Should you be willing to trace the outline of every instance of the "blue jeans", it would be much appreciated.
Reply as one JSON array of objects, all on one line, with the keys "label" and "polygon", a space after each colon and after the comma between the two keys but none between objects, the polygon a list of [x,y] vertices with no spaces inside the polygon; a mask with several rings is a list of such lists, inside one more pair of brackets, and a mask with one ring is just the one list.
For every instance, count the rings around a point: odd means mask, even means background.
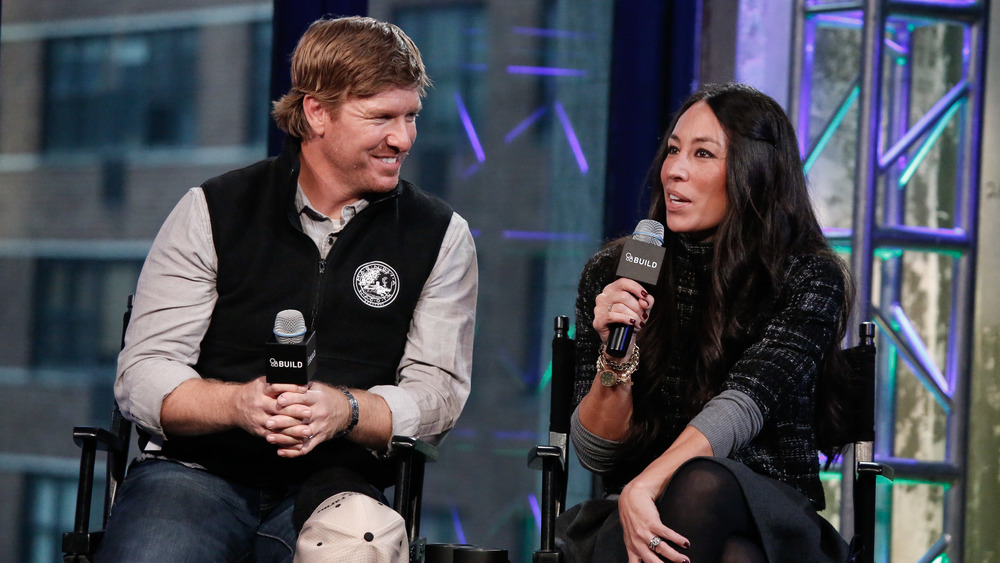
[{"label": "blue jeans", "polygon": [[295,498],[294,491],[263,489],[238,485],[204,471],[190,468],[171,461],[152,459],[133,463],[118,493],[106,532],[95,559],[96,563],[129,562],[247,562],[264,563],[291,562],[297,534],[292,518]]}]

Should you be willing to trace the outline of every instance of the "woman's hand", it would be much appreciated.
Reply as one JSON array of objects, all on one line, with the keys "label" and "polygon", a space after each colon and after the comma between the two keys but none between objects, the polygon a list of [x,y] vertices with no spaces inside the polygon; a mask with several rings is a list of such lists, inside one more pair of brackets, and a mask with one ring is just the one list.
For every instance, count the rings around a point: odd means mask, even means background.
[{"label": "woman's hand", "polygon": [[[653,552],[658,556],[679,563],[688,561],[686,556],[676,551],[676,546],[685,549],[690,547],[689,540],[662,524],[655,502],[664,491],[671,477],[683,463],[695,457],[713,455],[711,445],[702,432],[689,424],[669,448],[624,487],[619,499],[619,512],[624,531],[624,539],[630,563],[658,561]],[[656,543],[655,550],[649,546]],[[655,543],[652,538],[661,538]]]},{"label": "woman's hand", "polygon": [[[632,412],[631,384],[604,386],[599,373],[592,383],[590,391],[582,400],[578,408],[580,421],[586,429],[596,435],[608,440],[617,441],[624,439],[628,431]],[[630,324],[637,330],[643,325],[653,304],[653,299],[638,282],[622,277],[608,285],[595,299],[593,327],[605,344],[610,334],[610,325],[615,323]],[[605,356],[605,361],[609,360],[620,361]]]},{"label": "woman's hand", "polygon": [[638,331],[645,323],[654,301],[652,296],[648,294],[638,282],[627,278],[619,278],[607,286],[595,299],[593,328],[597,331],[602,341],[606,343],[610,332],[609,324],[632,324]]},{"label": "woman's hand", "polygon": [[[688,540],[666,526],[661,522],[655,501],[664,486],[641,474],[623,488],[619,501],[619,513],[624,532],[624,541],[628,556],[629,563],[650,562],[661,561],[660,557],[679,563],[687,563],[687,557],[675,550],[674,546],[688,547]],[[660,538],[655,543],[653,538]]]}]

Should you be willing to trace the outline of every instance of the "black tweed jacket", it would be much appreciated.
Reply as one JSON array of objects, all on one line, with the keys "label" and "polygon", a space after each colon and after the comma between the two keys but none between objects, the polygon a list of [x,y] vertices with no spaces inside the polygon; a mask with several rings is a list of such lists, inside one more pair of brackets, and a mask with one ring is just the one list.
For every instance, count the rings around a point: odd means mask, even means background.
[{"label": "black tweed jacket", "polygon": [[[843,271],[833,259],[811,255],[796,255],[786,259],[784,280],[768,313],[750,323],[753,337],[743,349],[726,351],[732,361],[722,389],[738,390],[753,399],[764,417],[764,426],[752,441],[729,456],[756,472],[785,483],[802,492],[820,510],[826,505],[818,475],[819,463],[814,417],[816,384],[823,357],[831,342],[845,297]],[[692,418],[687,406],[698,350],[698,339],[709,295],[712,246],[707,244],[692,244],[678,237],[673,243],[673,265],[675,284],[675,314],[678,324],[676,343],[667,352],[667,372],[657,393],[662,396],[662,430],[651,449],[638,455],[622,455],[622,464],[604,477],[608,489],[623,486],[669,446]],[[596,374],[595,361],[601,341],[592,327],[594,299],[613,278],[620,246],[616,245],[597,252],[586,265],[580,280],[576,308],[577,364],[574,393],[574,408],[589,390]],[[648,377],[641,363],[635,379]]]}]

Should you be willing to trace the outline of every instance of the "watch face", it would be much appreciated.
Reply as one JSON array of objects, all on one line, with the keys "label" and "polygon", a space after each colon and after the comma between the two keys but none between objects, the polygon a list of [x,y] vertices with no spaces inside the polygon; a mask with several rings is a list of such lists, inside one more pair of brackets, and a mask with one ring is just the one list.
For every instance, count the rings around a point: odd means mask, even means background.
[{"label": "watch face", "polygon": [[612,387],[616,385],[617,379],[617,374],[611,371],[605,371],[601,372],[600,377],[601,384],[607,387]]}]

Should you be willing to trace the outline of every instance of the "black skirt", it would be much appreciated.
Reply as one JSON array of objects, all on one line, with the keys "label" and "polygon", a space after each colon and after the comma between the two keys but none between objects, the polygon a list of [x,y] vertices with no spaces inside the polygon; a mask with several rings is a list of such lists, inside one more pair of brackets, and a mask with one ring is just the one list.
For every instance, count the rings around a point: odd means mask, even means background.
[{"label": "black skirt", "polygon": [[[793,562],[842,563],[848,560],[848,545],[833,526],[819,515],[809,499],[788,485],[754,472],[741,463],[728,459],[707,458],[726,467],[738,481],[744,494],[768,561],[772,563]],[[616,499],[594,499],[571,508],[558,517],[556,524],[557,546],[563,553],[567,563],[628,562]]]}]

